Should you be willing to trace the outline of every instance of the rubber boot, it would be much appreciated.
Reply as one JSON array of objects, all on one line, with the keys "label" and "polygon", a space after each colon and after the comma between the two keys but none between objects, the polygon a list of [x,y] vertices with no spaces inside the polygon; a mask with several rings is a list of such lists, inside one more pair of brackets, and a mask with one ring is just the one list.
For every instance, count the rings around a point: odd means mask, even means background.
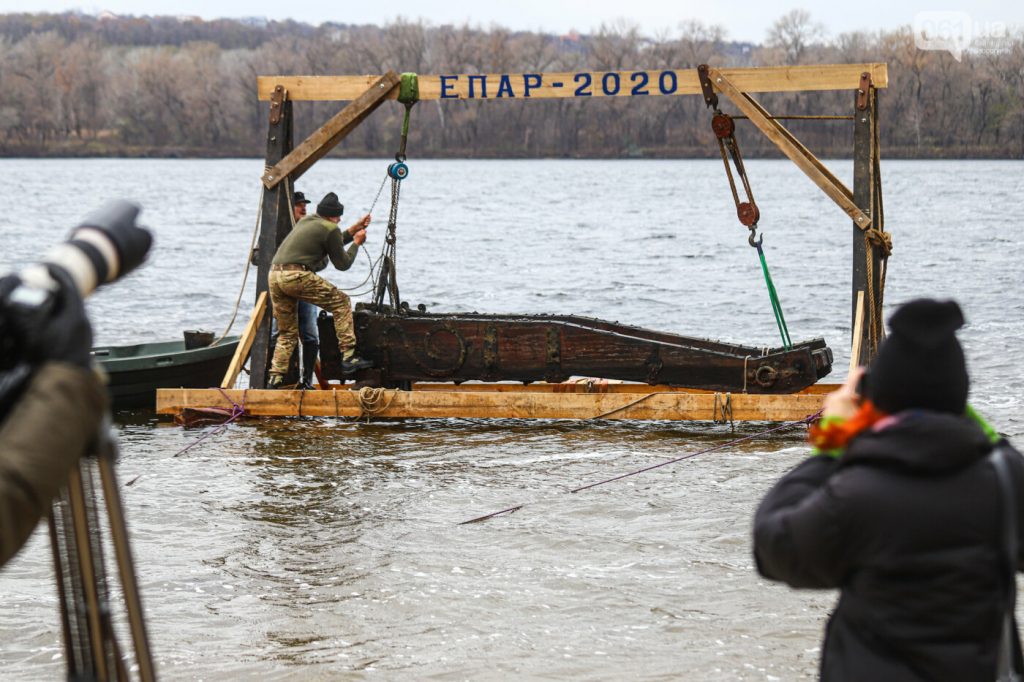
[{"label": "rubber boot", "polygon": [[351,355],[350,357],[342,360],[341,365],[342,375],[350,375],[360,370],[372,368],[374,363],[371,361],[362,359],[355,355]]},{"label": "rubber boot", "polygon": [[314,388],[313,381],[315,366],[318,355],[319,345],[317,340],[302,342],[302,362],[303,366],[302,377],[300,388],[308,390]]}]

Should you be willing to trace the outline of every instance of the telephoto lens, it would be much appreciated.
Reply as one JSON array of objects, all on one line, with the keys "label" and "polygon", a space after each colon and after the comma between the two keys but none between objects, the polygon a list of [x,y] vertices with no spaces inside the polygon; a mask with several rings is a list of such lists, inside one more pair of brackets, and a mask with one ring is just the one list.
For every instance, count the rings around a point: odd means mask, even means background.
[{"label": "telephoto lens", "polygon": [[68,240],[54,247],[41,262],[30,265],[17,274],[0,278],[0,372],[25,362],[33,343],[46,320],[53,312],[54,304],[62,287],[75,289],[69,294],[85,298],[101,284],[112,282],[131,271],[143,262],[152,244],[151,232],[134,224],[141,209],[137,204],[121,200],[109,202],[88,216],[71,233]]},{"label": "telephoto lens", "polygon": [[52,292],[56,286],[46,266],[58,266],[70,276],[82,298],[88,297],[100,284],[112,282],[131,271],[143,262],[152,244],[151,232],[134,224],[142,207],[128,201],[116,200],[107,203],[86,217],[72,232],[68,240],[58,245],[46,255],[41,263],[30,266],[19,274],[23,284]]}]

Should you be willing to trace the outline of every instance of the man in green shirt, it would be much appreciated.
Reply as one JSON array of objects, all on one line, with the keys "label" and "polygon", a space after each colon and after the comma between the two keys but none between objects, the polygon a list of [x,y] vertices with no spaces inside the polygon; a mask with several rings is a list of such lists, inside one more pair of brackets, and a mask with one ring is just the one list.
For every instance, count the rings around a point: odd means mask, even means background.
[{"label": "man in green shirt", "polygon": [[[355,356],[356,339],[354,334],[350,299],[345,293],[315,273],[325,268],[329,260],[337,270],[346,270],[355,262],[359,246],[364,243],[371,218],[368,214],[344,231],[338,227],[344,208],[334,192],[327,194],[317,206],[316,214],[302,218],[280,245],[273,259],[269,279],[269,289],[273,311],[279,333],[267,384],[267,388],[279,388],[298,340],[297,301],[305,301],[325,309],[332,314],[342,360],[342,371],[347,374],[370,367],[372,363]],[[343,248],[348,242],[353,242],[347,249]]]}]

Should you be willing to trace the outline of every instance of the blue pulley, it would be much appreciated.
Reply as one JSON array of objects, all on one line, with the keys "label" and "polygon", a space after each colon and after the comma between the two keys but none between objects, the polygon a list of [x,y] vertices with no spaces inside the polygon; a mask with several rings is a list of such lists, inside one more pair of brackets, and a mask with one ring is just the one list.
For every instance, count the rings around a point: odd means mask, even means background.
[{"label": "blue pulley", "polygon": [[409,175],[409,167],[403,162],[397,162],[389,165],[387,169],[387,172],[390,177],[396,180],[403,180]]}]

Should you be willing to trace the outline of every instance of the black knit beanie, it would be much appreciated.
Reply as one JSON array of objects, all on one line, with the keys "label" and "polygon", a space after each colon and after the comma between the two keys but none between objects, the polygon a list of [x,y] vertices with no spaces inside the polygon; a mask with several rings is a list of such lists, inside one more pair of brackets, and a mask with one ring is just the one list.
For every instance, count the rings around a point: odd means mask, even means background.
[{"label": "black knit beanie", "polygon": [[918,299],[901,306],[889,320],[891,332],[881,345],[869,368],[866,389],[867,396],[880,410],[890,413],[916,408],[959,414],[965,412],[969,383],[964,353],[954,333],[965,324],[962,311],[956,302]]},{"label": "black knit beanie", "polygon": [[323,217],[338,217],[342,215],[344,211],[344,207],[340,202],[337,195],[331,191],[323,198],[317,206],[317,214]]}]

